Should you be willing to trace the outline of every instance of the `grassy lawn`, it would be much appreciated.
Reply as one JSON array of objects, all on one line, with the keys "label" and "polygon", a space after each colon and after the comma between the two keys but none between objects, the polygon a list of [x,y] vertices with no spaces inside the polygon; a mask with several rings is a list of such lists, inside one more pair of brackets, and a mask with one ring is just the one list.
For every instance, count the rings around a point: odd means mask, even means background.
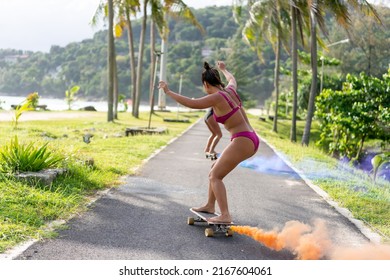
[{"label": "grassy lawn", "polygon": [[279,151],[285,155],[296,168],[300,170],[315,184],[327,192],[331,198],[341,206],[350,210],[354,217],[364,222],[375,231],[383,236],[383,242],[390,242],[390,183],[383,180],[374,184],[372,178],[368,175],[360,171],[354,170],[349,166],[341,163],[336,159],[331,157],[316,147],[314,143],[319,139],[319,133],[318,124],[313,122],[312,132],[309,147],[302,147],[301,140],[305,124],[302,120],[297,123],[297,143],[291,143],[289,139],[291,122],[290,120],[281,120],[278,124],[278,134],[272,132],[272,122],[268,120],[266,122],[260,121],[256,117],[252,117],[251,122],[260,134],[265,139]]},{"label": "grassy lawn", "polygon": [[[115,123],[107,123],[106,113],[97,112],[84,118],[70,118],[58,120],[21,121],[15,131],[10,122],[0,121],[0,146],[8,143],[14,135],[18,136],[20,142],[33,142],[37,145],[49,142],[49,149],[66,157],[63,165],[69,172],[59,177],[49,188],[39,184],[31,186],[0,174],[0,252],[28,239],[51,236],[53,232],[46,229],[49,221],[68,218],[86,209],[90,197],[99,190],[103,190],[119,184],[121,175],[133,174],[146,158],[182,132],[204,113],[186,113],[184,118],[190,118],[191,123],[164,122],[162,118],[176,118],[176,113],[158,113],[152,117],[152,127],[167,127],[169,133],[158,135],[143,135],[124,137],[124,131],[128,126],[148,126],[148,113],[142,114],[139,119],[135,119],[128,113],[120,113],[119,118]],[[283,153],[297,168],[301,170],[317,185],[325,190],[340,206],[348,208],[356,218],[364,221],[378,231],[390,237],[390,184],[384,182],[374,185],[371,179],[363,173],[351,171],[348,166],[344,166],[315,147],[314,143],[319,134],[318,128],[314,122],[310,147],[302,147],[300,143],[304,122],[298,122],[297,143],[291,143],[289,139],[290,121],[279,121],[279,134],[272,133],[272,123],[259,121],[257,117],[250,116],[252,123],[260,134],[279,151]],[[82,137],[86,132],[93,135],[89,144],[84,143]],[[93,167],[86,165],[85,161],[91,158],[95,161]],[[72,114],[77,112],[67,112]]]},{"label": "grassy lawn", "polygon": [[[17,134],[20,143],[27,143],[31,141],[38,145],[49,142],[49,150],[65,156],[64,167],[69,171],[62,175],[49,187],[38,184],[31,186],[0,174],[0,252],[31,238],[38,238],[52,234],[45,230],[49,221],[60,219],[67,219],[74,214],[84,210],[89,202],[88,198],[95,194],[97,190],[102,190],[119,184],[121,175],[131,174],[155,151],[165,145],[173,138],[177,136],[199,118],[204,113],[188,113],[179,118],[189,118],[191,123],[164,122],[163,118],[177,119],[176,113],[162,113],[158,112],[152,116],[151,127],[164,127],[168,128],[168,133],[156,135],[141,135],[125,137],[125,128],[133,126],[148,127],[149,113],[141,114],[139,119],[135,119],[128,113],[120,113],[119,118],[115,123],[107,123],[105,112],[97,112],[84,118],[73,118],[58,120],[21,121],[18,125],[18,129],[14,130],[10,122],[0,121],[0,146],[7,144]],[[87,133],[92,134],[91,143],[87,144],[83,142],[83,135]],[[94,161],[94,167],[86,166],[85,161],[92,157]],[[74,111],[66,114],[80,114]]]}]

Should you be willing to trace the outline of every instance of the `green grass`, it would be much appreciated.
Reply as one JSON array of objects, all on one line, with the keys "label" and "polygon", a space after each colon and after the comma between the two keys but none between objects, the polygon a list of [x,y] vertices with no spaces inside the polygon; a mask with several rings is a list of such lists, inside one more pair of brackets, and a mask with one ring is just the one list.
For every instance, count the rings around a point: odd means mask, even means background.
[{"label": "green grass", "polygon": [[[125,128],[133,126],[148,127],[148,114],[141,114],[139,119],[135,119],[128,113],[120,113],[117,121],[109,124],[106,120],[106,113],[97,112],[84,118],[76,118],[46,121],[23,121],[23,115],[17,129],[14,129],[11,122],[0,121],[0,146],[6,145],[16,134],[20,143],[28,143],[32,142],[38,145],[48,142],[48,150],[62,155],[66,158],[62,165],[69,171],[58,177],[50,187],[39,184],[30,185],[0,174],[0,252],[29,239],[53,234],[45,229],[50,221],[61,219],[68,219],[74,214],[85,210],[91,196],[95,194],[97,190],[113,187],[119,184],[121,175],[134,174],[136,169],[156,150],[167,144],[167,142],[181,133],[198,118],[197,113],[187,113],[186,118],[190,115],[191,123],[182,123],[164,122],[163,118],[176,118],[176,113],[158,113],[152,116],[152,127],[167,127],[169,133],[158,135],[141,135],[125,137]],[[86,133],[93,134],[90,144],[84,143],[82,137]],[[94,167],[86,166],[85,161],[92,157],[94,161]],[[78,112],[68,112],[68,114],[78,114]]]},{"label": "green grass", "polygon": [[337,202],[342,207],[348,208],[354,217],[363,221],[375,231],[382,235],[384,242],[390,242],[390,186],[389,182],[382,181],[375,184],[370,176],[341,163],[316,147],[314,143],[319,139],[319,130],[317,122],[313,122],[312,130],[309,147],[302,147],[301,140],[305,124],[302,120],[297,122],[297,142],[293,143],[289,140],[291,120],[281,120],[278,124],[278,133],[272,132],[272,121],[263,122],[252,116],[251,119],[252,124],[259,133],[265,139],[288,159],[294,166],[300,170],[315,184],[327,192],[332,199]]},{"label": "green grass", "polygon": [[[48,223],[53,220],[66,219],[86,209],[90,197],[98,191],[119,185],[121,175],[132,174],[155,151],[185,130],[191,124],[163,122],[163,118],[176,118],[176,113],[159,113],[152,118],[152,126],[157,127],[164,126],[168,128],[169,134],[148,136],[144,135],[124,137],[124,131],[127,126],[148,126],[148,114],[142,114],[138,120],[127,113],[120,113],[118,122],[112,123],[106,122],[106,113],[97,112],[84,118],[42,121],[24,121],[22,117],[17,130],[14,130],[11,122],[0,122],[0,145],[6,145],[16,134],[20,142],[33,142],[39,144],[49,143],[47,148],[65,156],[64,167],[68,169],[67,173],[60,176],[49,188],[39,184],[31,186],[0,174],[0,252],[28,239],[52,236],[52,231],[46,231]],[[260,135],[280,151],[299,169],[305,172],[312,181],[324,190],[343,207],[348,208],[355,217],[368,223],[376,229],[390,237],[390,188],[388,183],[374,185],[371,179],[359,172],[346,172],[337,161],[315,147],[314,143],[319,134],[317,124],[313,122],[313,130],[310,147],[302,147],[300,143],[304,122],[298,122],[297,144],[289,142],[290,121],[280,121],[278,134],[272,132],[272,123],[258,121],[257,117],[250,116],[252,123]],[[82,136],[86,133],[93,134],[90,144],[83,143]],[[89,167],[84,162],[92,157],[95,163],[94,167]],[[356,186],[363,187],[364,191],[354,191]],[[192,123],[197,120],[197,113],[193,113]],[[73,115],[78,112],[68,112]]]}]

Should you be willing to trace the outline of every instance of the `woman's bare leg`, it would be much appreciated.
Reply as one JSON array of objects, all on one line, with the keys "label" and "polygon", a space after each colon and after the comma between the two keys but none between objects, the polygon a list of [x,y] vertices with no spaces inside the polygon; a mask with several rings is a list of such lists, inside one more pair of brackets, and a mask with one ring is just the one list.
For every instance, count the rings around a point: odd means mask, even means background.
[{"label": "woman's bare leg", "polygon": [[206,145],[204,152],[206,153],[210,153],[210,148],[214,139],[215,136],[212,130],[212,129],[209,124],[209,121],[208,121],[210,118],[204,122],[206,123],[206,124],[208,128],[211,133],[211,134],[208,139]]},{"label": "woman's bare leg", "polygon": [[[206,122],[209,129],[212,133],[212,137],[208,152],[212,154],[215,153],[215,148],[222,136],[222,133],[220,128],[218,124],[213,117],[210,117]],[[209,140],[210,142],[210,139]]]},{"label": "woman's bare leg", "polygon": [[246,159],[250,157],[254,154],[254,146],[253,142],[249,139],[245,137],[238,137],[233,140],[223,152],[221,157],[217,161],[211,170],[209,176],[211,191],[209,189],[209,197],[208,202],[212,201],[215,197],[221,212],[221,216],[216,217],[208,219],[213,222],[231,222],[232,220],[228,207],[227,195],[225,186],[222,180],[228,174],[241,162]]}]

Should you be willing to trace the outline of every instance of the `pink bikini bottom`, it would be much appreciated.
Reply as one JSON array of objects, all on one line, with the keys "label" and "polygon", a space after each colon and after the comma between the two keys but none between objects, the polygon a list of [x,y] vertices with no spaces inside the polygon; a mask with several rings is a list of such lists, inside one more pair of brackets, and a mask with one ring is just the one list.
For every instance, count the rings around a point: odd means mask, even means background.
[{"label": "pink bikini bottom", "polygon": [[247,131],[242,131],[244,132],[239,132],[234,134],[231,138],[231,141],[236,138],[239,137],[245,137],[250,139],[253,143],[255,147],[254,151],[255,153],[258,149],[260,142],[260,140],[258,136],[254,130],[253,132]]}]

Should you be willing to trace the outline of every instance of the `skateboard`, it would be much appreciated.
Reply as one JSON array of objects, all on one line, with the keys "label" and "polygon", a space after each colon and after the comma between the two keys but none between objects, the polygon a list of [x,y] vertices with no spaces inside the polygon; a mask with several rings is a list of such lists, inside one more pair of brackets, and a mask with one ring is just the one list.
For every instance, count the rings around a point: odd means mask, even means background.
[{"label": "skateboard", "polygon": [[205,156],[206,154],[206,158],[208,158],[212,160],[216,160],[218,158],[218,154],[216,153],[206,153]]},{"label": "skateboard", "polygon": [[216,234],[221,233],[228,237],[234,236],[233,235],[233,231],[229,228],[234,224],[233,222],[229,223],[215,223],[207,221],[208,218],[214,217],[220,215],[217,213],[212,213],[214,214],[209,213],[199,212],[196,211],[191,208],[190,210],[194,215],[195,213],[196,217],[188,217],[187,224],[190,225],[194,225],[196,221],[197,222],[202,223],[207,223],[210,227],[206,228],[205,231],[205,236],[208,237],[213,237],[215,232]]}]

